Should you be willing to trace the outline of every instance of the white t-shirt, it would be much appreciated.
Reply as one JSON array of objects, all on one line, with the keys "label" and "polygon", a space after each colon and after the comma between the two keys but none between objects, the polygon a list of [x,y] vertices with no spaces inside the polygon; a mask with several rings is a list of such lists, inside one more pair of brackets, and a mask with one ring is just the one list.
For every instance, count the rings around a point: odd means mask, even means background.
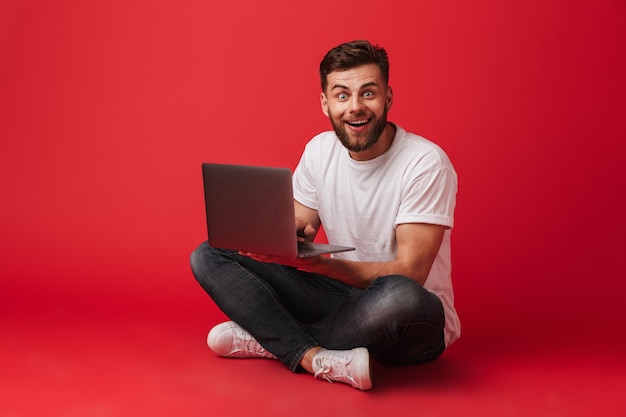
[{"label": "white t-shirt", "polygon": [[451,261],[450,240],[457,190],[457,175],[448,157],[440,147],[424,138],[397,127],[397,131],[391,147],[383,154],[372,160],[356,161],[351,158],[333,131],[323,132],[312,139],[306,146],[293,177],[295,199],[305,206],[317,210],[329,243],[356,247],[356,251],[334,254],[335,258],[357,261],[389,261],[394,259],[396,252],[395,226],[405,223],[426,223],[446,226],[443,240],[424,287],[438,296],[443,303],[446,321],[445,330],[445,341],[447,347],[460,336],[460,323],[454,307],[454,297],[451,279]]}]

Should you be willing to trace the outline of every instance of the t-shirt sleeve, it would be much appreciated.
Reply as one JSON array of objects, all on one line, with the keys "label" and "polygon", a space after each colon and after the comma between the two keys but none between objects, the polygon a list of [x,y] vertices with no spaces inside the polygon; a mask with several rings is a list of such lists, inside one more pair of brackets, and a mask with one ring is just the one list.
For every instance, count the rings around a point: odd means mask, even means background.
[{"label": "t-shirt sleeve", "polygon": [[317,191],[317,183],[315,173],[314,160],[310,154],[314,151],[309,143],[306,147],[296,168],[293,175],[293,187],[294,199],[303,205],[312,209],[317,210],[319,209],[319,205]]},{"label": "t-shirt sleeve", "polygon": [[431,169],[408,180],[403,190],[400,207],[395,221],[396,225],[407,223],[424,223],[441,225],[452,228],[454,224],[454,211],[456,202],[457,184],[457,176],[453,169],[444,166]]}]

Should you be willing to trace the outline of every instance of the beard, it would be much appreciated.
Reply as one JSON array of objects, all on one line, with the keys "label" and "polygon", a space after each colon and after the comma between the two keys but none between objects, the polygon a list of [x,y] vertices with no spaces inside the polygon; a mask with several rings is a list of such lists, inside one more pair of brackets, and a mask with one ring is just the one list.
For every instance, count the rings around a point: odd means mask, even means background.
[{"label": "beard", "polygon": [[[377,143],[380,137],[386,128],[388,107],[385,105],[384,111],[380,118],[373,119],[370,123],[374,122],[370,129],[357,133],[347,131],[344,123],[340,121],[336,121],[334,117],[329,118],[336,134],[343,146],[351,152],[361,152],[370,148]],[[358,118],[363,115],[357,115]]]}]

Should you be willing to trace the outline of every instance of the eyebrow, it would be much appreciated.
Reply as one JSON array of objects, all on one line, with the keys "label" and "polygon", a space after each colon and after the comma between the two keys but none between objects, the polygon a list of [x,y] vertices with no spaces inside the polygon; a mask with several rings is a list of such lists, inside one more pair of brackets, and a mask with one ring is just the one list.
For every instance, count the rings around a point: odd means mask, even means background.
[{"label": "eyebrow", "polygon": [[[360,90],[365,88],[374,86],[375,87],[379,87],[377,83],[373,81],[371,81],[360,86],[359,89]],[[332,91],[338,88],[341,89],[349,90],[350,89],[346,86],[341,84],[336,84],[332,87],[331,91]]]}]

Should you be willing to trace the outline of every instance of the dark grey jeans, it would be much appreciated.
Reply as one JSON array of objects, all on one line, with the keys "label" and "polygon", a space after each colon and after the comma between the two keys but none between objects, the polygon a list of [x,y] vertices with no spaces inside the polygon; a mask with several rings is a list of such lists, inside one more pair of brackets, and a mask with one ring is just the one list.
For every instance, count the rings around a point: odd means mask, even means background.
[{"label": "dark grey jeans", "polygon": [[257,341],[295,372],[303,356],[311,347],[320,346],[330,349],[351,349],[357,347],[366,347],[372,356],[382,363],[395,364],[423,363],[434,359],[444,351],[444,310],[438,297],[407,277],[396,275],[379,277],[367,289],[357,289],[324,276],[305,272],[281,265],[260,263],[235,252],[212,248],[204,242],[191,254],[191,268],[198,282],[227,316],[252,334]]}]

